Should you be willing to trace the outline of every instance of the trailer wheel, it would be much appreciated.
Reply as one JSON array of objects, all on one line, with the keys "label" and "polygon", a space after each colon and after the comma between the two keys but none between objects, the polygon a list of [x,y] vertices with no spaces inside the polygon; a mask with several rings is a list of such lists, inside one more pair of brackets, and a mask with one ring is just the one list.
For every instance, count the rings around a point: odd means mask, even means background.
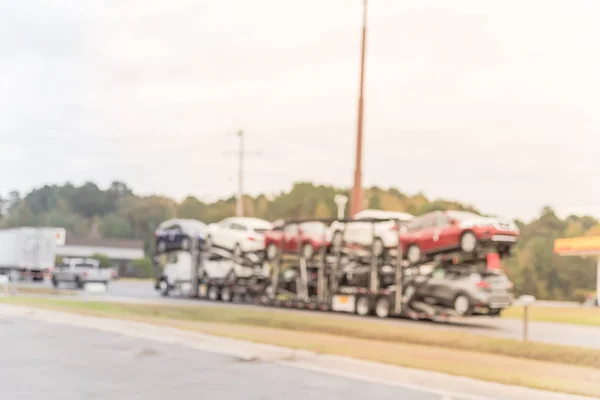
[{"label": "trailer wheel", "polygon": [[385,297],[381,297],[377,299],[375,307],[375,311],[376,315],[380,318],[386,318],[389,316],[390,310],[390,304],[389,300]]},{"label": "trailer wheel", "polygon": [[371,310],[371,305],[368,297],[366,296],[362,296],[357,299],[356,306],[356,310],[355,308],[356,314],[357,314],[361,316],[366,316],[370,314]]},{"label": "trailer wheel", "polygon": [[230,302],[232,299],[232,292],[230,288],[226,286],[224,286],[221,290],[221,300],[224,302]]},{"label": "trailer wheel", "polygon": [[218,300],[219,296],[219,288],[216,286],[210,286],[208,289],[208,299],[212,301],[214,301]]}]

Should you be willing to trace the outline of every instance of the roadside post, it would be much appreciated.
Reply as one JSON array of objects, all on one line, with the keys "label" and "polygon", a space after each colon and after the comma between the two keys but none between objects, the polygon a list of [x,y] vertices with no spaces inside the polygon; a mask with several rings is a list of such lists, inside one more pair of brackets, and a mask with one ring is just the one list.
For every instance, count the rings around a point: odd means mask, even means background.
[{"label": "roadside post", "polygon": [[521,295],[517,301],[517,305],[518,304],[523,306],[523,329],[522,336],[523,334],[522,341],[524,342],[528,342],[528,333],[529,311],[529,306],[536,302],[536,298],[531,295]]}]

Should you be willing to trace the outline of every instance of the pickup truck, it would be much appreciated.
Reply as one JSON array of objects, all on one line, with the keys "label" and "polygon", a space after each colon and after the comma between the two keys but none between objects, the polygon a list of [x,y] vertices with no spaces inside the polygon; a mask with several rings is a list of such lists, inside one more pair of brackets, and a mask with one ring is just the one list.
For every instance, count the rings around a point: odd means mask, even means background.
[{"label": "pickup truck", "polygon": [[54,268],[52,276],[52,283],[54,287],[58,287],[61,283],[66,282],[73,284],[78,288],[83,288],[86,283],[102,283],[108,286],[110,280],[113,272],[109,269],[100,268],[99,262],[94,259],[74,259],[63,260],[63,263]]}]

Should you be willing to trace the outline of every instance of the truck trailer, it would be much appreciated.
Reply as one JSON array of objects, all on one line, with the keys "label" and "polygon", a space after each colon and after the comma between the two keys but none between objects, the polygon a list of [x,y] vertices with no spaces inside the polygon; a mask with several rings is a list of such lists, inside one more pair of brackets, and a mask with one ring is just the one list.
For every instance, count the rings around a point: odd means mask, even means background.
[{"label": "truck trailer", "polygon": [[63,228],[43,227],[17,227],[19,228],[4,229],[0,230],[0,274],[8,275],[12,271],[17,271],[20,279],[31,279],[35,281],[43,280],[52,270],[55,264],[56,250],[57,246],[64,245],[66,232]]}]

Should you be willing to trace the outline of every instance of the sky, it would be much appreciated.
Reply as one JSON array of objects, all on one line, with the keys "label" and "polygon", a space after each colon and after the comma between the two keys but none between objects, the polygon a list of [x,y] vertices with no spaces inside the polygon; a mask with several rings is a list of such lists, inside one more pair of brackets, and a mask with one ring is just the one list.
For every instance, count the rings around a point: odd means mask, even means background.
[{"label": "sky", "polygon": [[[0,194],[15,189],[25,192],[44,184],[93,181],[104,187],[114,180],[126,181],[138,194],[162,194],[181,199],[190,194],[206,200],[232,195],[237,190],[237,130],[244,129],[246,151],[244,189],[249,193],[288,191],[293,182],[302,180],[348,187],[352,185],[355,152],[362,4],[361,0],[19,0],[0,0],[0,167]],[[484,212],[526,219],[535,217],[545,204],[554,207],[560,215],[584,213],[600,216],[600,103],[600,24],[596,24],[600,6],[596,0],[442,1],[369,0],[365,92],[363,179],[364,186],[397,187],[403,192],[457,200],[472,204]]]}]

